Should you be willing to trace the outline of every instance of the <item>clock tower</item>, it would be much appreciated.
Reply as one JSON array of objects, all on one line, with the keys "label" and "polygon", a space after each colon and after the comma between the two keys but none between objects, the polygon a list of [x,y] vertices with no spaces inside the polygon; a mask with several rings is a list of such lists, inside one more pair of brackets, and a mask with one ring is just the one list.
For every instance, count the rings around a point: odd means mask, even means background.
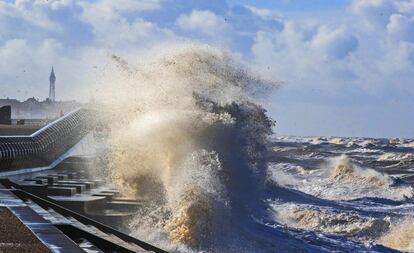
[{"label": "clock tower", "polygon": [[53,102],[55,101],[55,83],[56,79],[53,67],[52,68],[51,73],[49,79],[50,83],[49,92],[49,100]]}]

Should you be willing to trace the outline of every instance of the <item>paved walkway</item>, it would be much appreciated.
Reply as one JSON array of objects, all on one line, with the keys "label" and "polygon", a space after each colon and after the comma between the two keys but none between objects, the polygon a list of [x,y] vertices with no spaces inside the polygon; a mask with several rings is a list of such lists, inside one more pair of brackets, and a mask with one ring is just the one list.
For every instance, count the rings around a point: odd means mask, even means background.
[{"label": "paved walkway", "polygon": [[0,252],[3,253],[14,252],[29,253],[46,253],[51,252],[68,253],[83,252],[76,243],[71,240],[51,223],[43,218],[10,191],[6,189],[0,184]]},{"label": "paved walkway", "polygon": [[0,207],[0,252],[4,252],[37,253],[47,253],[51,252],[18,218],[6,207]]}]

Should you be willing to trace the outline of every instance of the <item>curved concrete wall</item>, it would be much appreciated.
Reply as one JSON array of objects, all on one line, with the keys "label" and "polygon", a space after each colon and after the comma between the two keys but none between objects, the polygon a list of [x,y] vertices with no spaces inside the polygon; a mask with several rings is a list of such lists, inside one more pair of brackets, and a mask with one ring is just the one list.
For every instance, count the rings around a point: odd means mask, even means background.
[{"label": "curved concrete wall", "polygon": [[0,169],[3,170],[44,166],[48,165],[58,158],[81,140],[91,129],[88,123],[88,118],[90,118],[91,111],[84,109],[78,109],[64,116],[42,128],[29,136],[0,136]]}]

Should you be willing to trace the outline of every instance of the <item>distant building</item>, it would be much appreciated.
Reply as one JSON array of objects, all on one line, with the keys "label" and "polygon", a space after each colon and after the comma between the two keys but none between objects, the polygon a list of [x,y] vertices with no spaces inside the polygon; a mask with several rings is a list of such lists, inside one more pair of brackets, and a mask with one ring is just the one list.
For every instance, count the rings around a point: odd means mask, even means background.
[{"label": "distant building", "polygon": [[52,104],[48,98],[44,101],[39,101],[34,98],[30,98],[22,102],[15,99],[0,99],[0,107],[7,105],[11,105],[11,119],[51,119],[56,118],[73,110],[83,106],[83,105],[73,100],[71,101],[55,101]]},{"label": "distant building", "polygon": [[[11,122],[16,124],[18,123],[24,122],[25,125],[30,124],[37,124],[38,122],[42,122],[46,119],[54,119],[60,117],[84,105],[73,100],[71,101],[56,101],[55,92],[55,84],[56,78],[53,66],[49,78],[50,83],[49,90],[49,97],[42,101],[33,97],[29,98],[24,101],[20,101],[16,99],[8,99],[10,98],[2,99],[0,97],[0,107],[5,106],[10,106],[7,108],[11,108]],[[0,117],[4,119],[10,117],[6,117],[8,114],[8,109],[4,109],[4,110],[0,112]],[[24,119],[24,121],[20,120]]]},{"label": "distant building", "polygon": [[55,100],[55,83],[56,79],[54,71],[54,70],[53,66],[51,72],[49,79],[50,83],[49,92],[49,100],[52,102],[56,101]]},{"label": "distant building", "polygon": [[7,105],[0,107],[0,124],[4,124],[9,125],[11,124],[11,107],[10,105]]}]

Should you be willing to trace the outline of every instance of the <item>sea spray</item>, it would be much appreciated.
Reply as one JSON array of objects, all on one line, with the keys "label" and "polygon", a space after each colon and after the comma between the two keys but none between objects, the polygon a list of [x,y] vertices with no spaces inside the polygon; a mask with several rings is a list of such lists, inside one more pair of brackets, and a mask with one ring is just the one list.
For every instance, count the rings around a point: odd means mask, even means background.
[{"label": "sea spray", "polygon": [[[124,193],[149,200],[148,206],[139,210],[131,225],[132,234],[172,250],[190,248],[217,252],[230,251],[232,241],[237,241],[239,236],[237,229],[231,229],[232,225],[246,223],[260,202],[266,174],[267,137],[272,133],[273,121],[267,117],[265,110],[257,103],[257,99],[266,94],[271,89],[277,87],[276,83],[258,77],[234,62],[230,56],[222,51],[194,44],[171,48],[149,62],[133,67],[120,57],[114,56],[113,59],[124,74],[120,74],[99,90],[99,96],[112,112],[107,115],[111,123],[109,138],[111,149],[110,167],[113,180]],[[234,243],[235,252],[240,251],[243,243],[239,241]]]}]

